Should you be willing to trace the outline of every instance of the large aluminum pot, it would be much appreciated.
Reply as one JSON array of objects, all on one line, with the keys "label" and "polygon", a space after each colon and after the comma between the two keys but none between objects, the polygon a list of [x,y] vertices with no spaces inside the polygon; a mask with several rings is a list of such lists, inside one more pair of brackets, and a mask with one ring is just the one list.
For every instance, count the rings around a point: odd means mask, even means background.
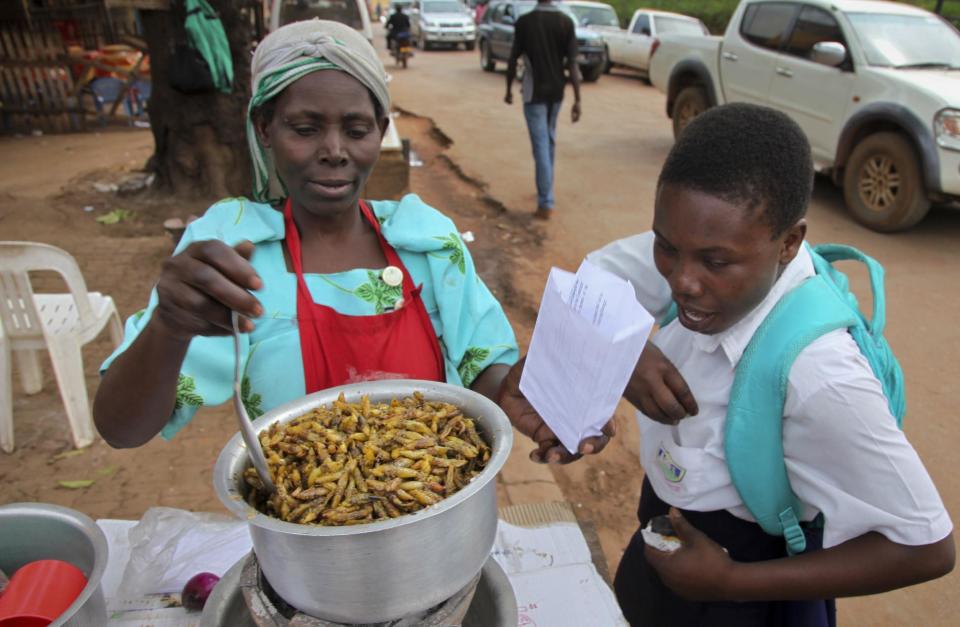
[{"label": "large aluminum pot", "polygon": [[10,575],[26,563],[43,559],[58,559],[72,564],[83,572],[88,582],[77,598],[58,619],[52,623],[52,627],[101,627],[107,624],[107,615],[105,602],[100,584],[108,560],[108,548],[106,537],[94,521],[84,514],[61,506],[32,503],[15,503],[0,507],[0,569]]},{"label": "large aluminum pot", "polygon": [[395,519],[354,526],[328,527],[293,524],[264,515],[247,505],[243,497],[247,490],[241,476],[250,463],[239,432],[228,442],[218,458],[214,474],[214,487],[223,504],[240,518],[249,522],[254,550],[267,580],[284,600],[307,614],[340,623],[374,623],[390,621],[429,608],[454,595],[479,572],[492,550],[497,524],[495,477],[503,465],[512,447],[512,428],[506,416],[495,403],[467,389],[446,384],[411,380],[389,380],[348,385],[319,392],[278,407],[252,423],[258,433],[275,422],[286,423],[316,407],[332,403],[342,391],[348,402],[357,402],[365,394],[374,402],[387,401],[420,392],[429,400],[449,402],[477,420],[483,435],[492,445],[492,456],[483,472],[461,491],[429,508]]}]

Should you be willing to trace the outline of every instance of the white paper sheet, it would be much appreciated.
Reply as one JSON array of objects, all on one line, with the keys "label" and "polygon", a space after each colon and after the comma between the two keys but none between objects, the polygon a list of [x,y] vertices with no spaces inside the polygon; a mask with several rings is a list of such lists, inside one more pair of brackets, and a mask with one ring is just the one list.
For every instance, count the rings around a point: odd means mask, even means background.
[{"label": "white paper sheet", "polygon": [[582,627],[586,625],[601,627],[625,626],[626,624],[612,591],[594,567],[586,540],[576,523],[553,523],[548,526],[529,528],[512,525],[500,520],[492,555],[508,574],[516,596],[519,610],[519,627]]},{"label": "white paper sheet", "polygon": [[553,267],[547,282],[520,382],[520,390],[569,451],[575,452],[582,438],[600,435],[602,428],[611,417],[632,373],[654,324],[654,318],[637,302],[634,288],[626,281],[584,260],[576,275]]}]

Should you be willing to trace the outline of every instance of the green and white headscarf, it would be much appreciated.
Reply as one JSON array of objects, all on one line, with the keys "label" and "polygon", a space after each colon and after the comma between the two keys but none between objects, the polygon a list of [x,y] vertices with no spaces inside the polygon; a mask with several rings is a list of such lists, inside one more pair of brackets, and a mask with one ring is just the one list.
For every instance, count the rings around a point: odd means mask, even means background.
[{"label": "green and white headscarf", "polygon": [[261,144],[254,129],[252,113],[264,103],[277,96],[293,82],[314,71],[336,69],[351,75],[370,90],[386,115],[390,110],[387,75],[372,45],[356,30],[338,22],[314,19],[288,24],[271,33],[258,45],[252,60],[252,96],[248,107],[246,127],[249,147],[254,167],[253,196],[257,201],[274,203],[286,197],[286,192],[276,173],[271,151]]}]

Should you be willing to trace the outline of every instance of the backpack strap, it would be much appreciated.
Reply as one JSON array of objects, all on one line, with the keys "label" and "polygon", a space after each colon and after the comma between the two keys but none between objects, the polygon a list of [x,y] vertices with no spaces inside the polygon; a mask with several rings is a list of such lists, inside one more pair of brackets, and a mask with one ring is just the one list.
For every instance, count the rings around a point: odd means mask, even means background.
[{"label": "backpack strap", "polygon": [[[869,363],[874,374],[881,383],[891,412],[901,428],[906,409],[903,374],[901,368],[883,335],[886,309],[884,283],[884,269],[880,263],[853,247],[835,244],[820,244],[810,250],[817,274],[825,277],[834,291],[848,303],[856,314],[860,323],[850,328],[851,335]],[[860,312],[855,295],[849,290],[847,277],[839,270],[833,266],[834,262],[846,260],[858,261],[866,265],[871,286],[873,305],[870,319],[865,318]]]},{"label": "backpack strap", "polygon": [[771,535],[784,535],[790,555],[802,552],[807,544],[799,522],[800,506],[790,486],[784,456],[782,433],[782,418],[790,370],[799,353],[814,340],[831,331],[856,325],[859,320],[851,306],[826,279],[818,275],[808,279],[786,294],[770,312],[753,336],[738,364],[731,392],[725,427],[725,457],[732,481],[745,505],[763,529]]}]

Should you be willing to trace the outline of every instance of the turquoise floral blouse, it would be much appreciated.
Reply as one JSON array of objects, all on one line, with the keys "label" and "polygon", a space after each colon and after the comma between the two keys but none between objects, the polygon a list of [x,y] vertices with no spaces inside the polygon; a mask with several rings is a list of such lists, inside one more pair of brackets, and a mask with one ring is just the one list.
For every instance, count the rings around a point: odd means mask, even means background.
[{"label": "turquoise floral blouse", "polygon": [[[374,201],[369,203],[382,227],[383,236],[395,248],[416,285],[424,285],[421,296],[441,345],[448,383],[469,386],[484,369],[494,363],[513,364],[518,358],[518,347],[511,327],[500,305],[476,273],[473,261],[452,221],[411,194],[398,201]],[[265,286],[255,293],[266,311],[253,332],[244,336],[242,395],[251,418],[306,393],[296,315],[296,276],[286,270],[282,247],[285,229],[282,213],[271,206],[235,197],[213,205],[202,218],[189,225],[174,254],[196,241],[219,239],[232,246],[246,239],[257,245],[251,261]],[[197,337],[192,340],[179,377],[175,410],[160,434],[168,440],[185,426],[202,405],[216,405],[227,401],[232,393],[234,359],[232,337]],[[401,288],[388,286],[380,277],[383,268],[368,268],[323,275],[308,274],[304,277],[315,300],[347,315],[376,315],[392,307],[401,294]],[[147,308],[127,319],[123,344],[101,365],[102,373],[132,342],[149,321],[158,299],[154,288]]]}]

